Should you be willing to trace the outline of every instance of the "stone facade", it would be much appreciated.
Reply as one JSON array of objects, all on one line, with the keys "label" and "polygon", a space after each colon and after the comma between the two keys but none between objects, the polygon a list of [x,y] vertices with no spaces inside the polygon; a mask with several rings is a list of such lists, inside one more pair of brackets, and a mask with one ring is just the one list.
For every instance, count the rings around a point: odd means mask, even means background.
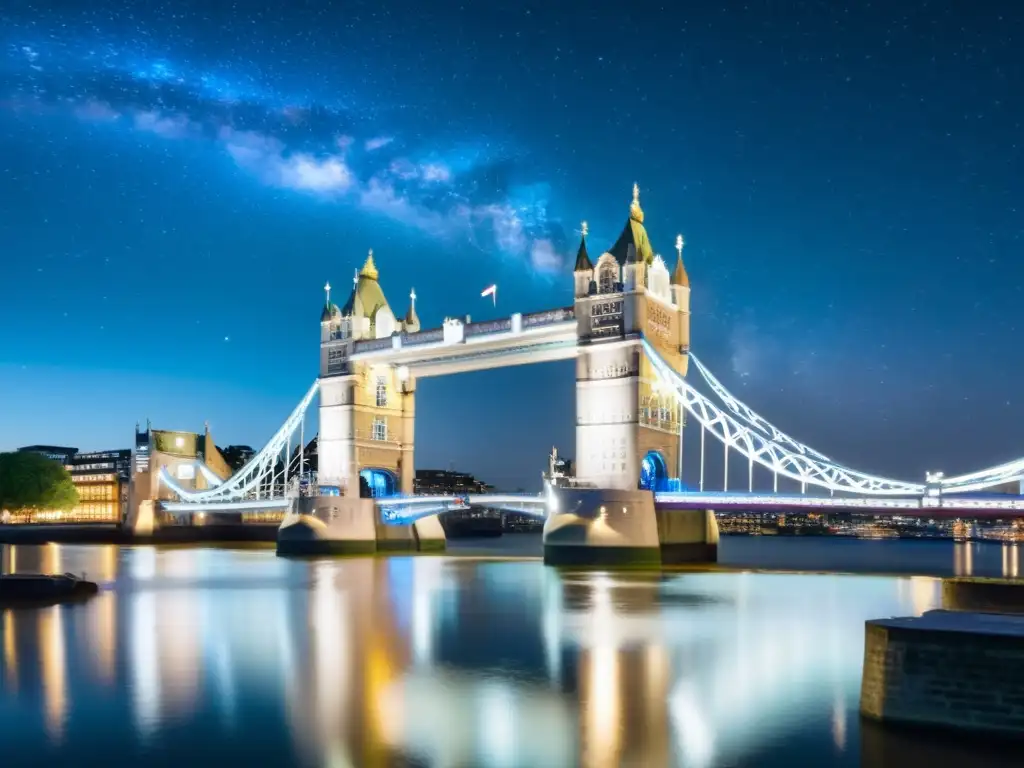
[{"label": "stone facade", "polygon": [[931,611],[918,618],[867,621],[860,709],[864,716],[875,720],[912,725],[1019,734],[1024,733],[1024,617],[939,611]]}]

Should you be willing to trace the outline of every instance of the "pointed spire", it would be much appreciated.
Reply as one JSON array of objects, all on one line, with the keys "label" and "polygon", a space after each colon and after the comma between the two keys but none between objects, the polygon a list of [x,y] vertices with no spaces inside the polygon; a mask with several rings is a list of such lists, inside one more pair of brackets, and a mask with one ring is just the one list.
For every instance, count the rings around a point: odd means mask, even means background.
[{"label": "pointed spire", "polygon": [[335,310],[330,301],[330,295],[331,287],[329,282],[326,282],[324,287],[325,295],[325,302],[320,319],[321,323],[328,322],[331,320]]},{"label": "pointed spire", "polygon": [[683,262],[682,254],[685,241],[681,233],[676,238],[675,246],[677,251],[677,260],[672,279],[672,285],[689,286],[689,280]]},{"label": "pointed spire", "polygon": [[371,248],[368,253],[367,259],[363,267],[359,273],[359,277],[365,277],[369,279],[376,280],[378,279],[379,273],[374,263],[373,256],[373,249]]},{"label": "pointed spire", "polygon": [[578,272],[592,270],[593,266],[588,254],[586,247],[586,239],[588,232],[588,224],[584,220],[581,224],[581,240],[577,254],[574,268],[574,272]]},{"label": "pointed spire", "polygon": [[416,300],[417,296],[414,287],[410,292],[410,306],[405,318],[406,329],[413,332],[418,331],[420,323],[415,307]]},{"label": "pointed spire", "polygon": [[637,222],[642,224],[644,219],[644,215],[640,205],[639,197],[640,193],[638,184],[634,183],[633,188],[633,198],[630,207],[630,218]]}]

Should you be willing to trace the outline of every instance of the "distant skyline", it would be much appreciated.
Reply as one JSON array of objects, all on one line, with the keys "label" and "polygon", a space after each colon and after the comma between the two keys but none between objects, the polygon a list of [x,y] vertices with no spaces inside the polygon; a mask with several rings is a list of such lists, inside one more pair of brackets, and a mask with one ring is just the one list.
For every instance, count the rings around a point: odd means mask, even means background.
[{"label": "distant skyline", "polygon": [[[825,1],[683,8],[646,4],[577,8],[570,4],[322,3],[314,10],[288,2],[236,3],[231,12],[192,0],[164,6],[99,2],[4,3],[0,16],[0,451],[34,443],[67,444],[86,450],[128,447],[135,422],[199,431],[207,420],[219,444],[263,445],[316,376],[319,313],[326,279],[343,295],[371,246],[392,308],[404,314],[413,287],[424,328],[460,313],[483,319],[571,304],[571,267],[582,219],[589,221],[591,254],[609,247],[626,219],[632,184],[638,182],[654,248],[670,259],[680,231],[693,292],[692,347],[728,387],[785,430],[845,464],[906,479],[921,479],[926,470],[965,471],[1023,455],[1019,309],[1024,292],[1024,160],[1021,147],[1024,10],[895,2],[847,9]],[[417,466],[468,471],[500,488],[535,487],[551,446],[574,454],[573,365],[560,362],[422,381],[417,396]],[[497,302],[479,294],[496,282]]]}]

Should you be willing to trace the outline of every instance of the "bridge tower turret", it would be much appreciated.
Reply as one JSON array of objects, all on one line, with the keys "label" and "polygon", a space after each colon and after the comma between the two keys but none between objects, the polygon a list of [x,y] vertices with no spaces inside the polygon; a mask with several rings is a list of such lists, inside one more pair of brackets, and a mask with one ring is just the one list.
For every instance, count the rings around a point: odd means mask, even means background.
[{"label": "bridge tower turret", "polygon": [[589,257],[586,246],[586,239],[588,232],[588,223],[584,220],[581,224],[581,239],[576,258],[574,269],[574,297],[579,298],[585,297],[597,289],[594,281],[594,269]]}]

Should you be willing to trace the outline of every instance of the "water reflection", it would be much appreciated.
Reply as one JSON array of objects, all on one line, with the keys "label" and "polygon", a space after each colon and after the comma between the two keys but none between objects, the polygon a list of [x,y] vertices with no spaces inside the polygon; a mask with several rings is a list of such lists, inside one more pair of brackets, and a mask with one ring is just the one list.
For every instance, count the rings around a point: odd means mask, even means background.
[{"label": "water reflection", "polygon": [[1002,548],[1003,576],[1009,578],[1018,578],[1020,574],[1020,556],[1019,558],[1020,547],[1015,543],[1003,543]]},{"label": "water reflection", "polygon": [[[937,579],[755,574],[620,575],[608,573],[560,574],[532,562],[495,563],[428,557],[296,562],[275,559],[271,553],[197,549],[18,547],[11,567],[36,569],[48,564],[95,574],[106,586],[97,598],[84,605],[3,611],[0,738],[14,766],[45,756],[70,763],[90,744],[105,743],[126,764],[181,761],[316,765],[385,765],[408,759],[424,765],[557,766],[796,764],[861,765],[858,702],[864,618],[921,613],[941,603]],[[1002,554],[1007,565],[1017,558],[1014,546]]]}]

